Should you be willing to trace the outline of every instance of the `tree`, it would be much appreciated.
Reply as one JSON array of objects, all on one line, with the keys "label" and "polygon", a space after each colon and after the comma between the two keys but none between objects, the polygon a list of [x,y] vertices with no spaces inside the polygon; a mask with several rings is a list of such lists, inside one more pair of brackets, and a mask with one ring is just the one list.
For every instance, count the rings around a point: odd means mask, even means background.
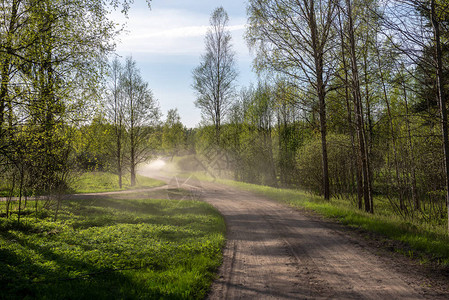
[{"label": "tree", "polygon": [[249,126],[254,130],[252,146],[254,146],[254,152],[257,163],[255,166],[259,174],[262,178],[262,183],[265,185],[278,186],[276,171],[273,154],[273,147],[272,134],[274,119],[274,94],[267,82],[259,82],[257,87],[253,93],[252,101],[249,105],[246,118]]},{"label": "tree", "polygon": [[[414,192],[415,196],[420,188],[424,195],[431,185],[434,190],[441,190],[440,197],[425,196],[432,202],[436,200],[447,207],[449,200],[449,142],[447,124],[447,109],[446,99],[448,95],[445,80],[448,68],[447,52],[448,46],[447,42],[449,19],[449,12],[447,2],[435,0],[423,1],[408,0],[397,2],[391,1],[385,6],[384,21],[385,29],[383,33],[397,52],[401,54],[404,65],[412,66],[403,69],[408,73],[413,76],[413,80],[409,81],[407,87],[404,83],[403,99],[416,97],[418,99],[411,106],[420,117],[419,119],[426,128],[428,134],[426,143],[431,144],[431,140],[435,139],[433,127],[439,122],[442,129],[436,142],[442,144],[441,151],[436,151],[436,161],[428,159],[425,169],[420,163],[421,157],[414,155],[417,164],[412,169],[412,176],[417,179],[418,185]],[[429,181],[419,188],[419,177],[417,173],[428,178],[435,175],[439,180]],[[415,207],[421,207],[421,201],[416,197]],[[428,166],[432,166],[436,163],[440,166],[429,171]],[[407,147],[418,151],[422,146],[417,147]],[[409,119],[407,102],[406,113],[408,119]],[[410,97],[405,93],[409,92]],[[449,219],[449,214],[445,217]],[[413,139],[412,135],[409,140]]]},{"label": "tree", "polygon": [[358,140],[358,160],[361,167],[363,182],[363,195],[366,212],[373,212],[371,191],[370,164],[367,138],[366,137],[365,128],[364,113],[362,99],[358,66],[359,66],[356,49],[356,38],[354,30],[353,5],[351,0],[345,0],[347,24],[346,34],[348,38],[349,60],[350,58],[351,76],[350,87],[352,91],[352,95],[354,104],[354,111],[356,122],[355,121]]},{"label": "tree", "polygon": [[298,104],[296,100],[296,92],[294,86],[279,78],[276,83],[274,91],[277,126],[278,146],[278,160],[280,183],[286,186],[298,184],[297,183],[298,174],[295,159],[295,155],[303,140],[302,136],[305,131],[302,125],[299,121],[300,117],[300,113],[298,108]]},{"label": "tree", "polygon": [[114,128],[115,146],[115,158],[119,183],[119,187],[122,188],[123,162],[123,145],[122,145],[125,133],[124,122],[124,99],[122,91],[122,76],[123,68],[117,57],[115,57],[110,66],[110,84],[108,98],[108,105],[107,109],[109,116],[109,118],[112,122]]},{"label": "tree", "polygon": [[327,85],[334,72],[334,65],[331,51],[335,34],[332,33],[334,19],[336,15],[337,1],[331,0],[320,1],[308,0],[304,1],[286,0],[250,0],[248,9],[249,23],[247,34],[247,39],[251,47],[257,49],[257,57],[255,63],[256,69],[260,71],[274,71],[282,74],[294,82],[301,82],[305,91],[312,87],[315,92],[313,96],[318,99],[321,138],[322,144],[322,193],[326,200],[330,197],[326,136],[327,132],[326,111],[326,101]]},{"label": "tree", "polygon": [[167,117],[163,127],[162,144],[163,148],[168,151],[172,152],[171,156],[173,160],[173,157],[182,149],[185,139],[184,128],[181,122],[181,118],[180,117],[177,109],[170,109],[167,114]]},{"label": "tree", "polygon": [[215,129],[215,138],[217,145],[220,145],[220,126],[230,107],[235,93],[234,88],[234,82],[237,76],[235,64],[235,54],[232,48],[230,32],[225,28],[228,26],[229,18],[222,6],[214,10],[210,19],[210,27],[206,34],[205,40],[206,52],[202,55],[200,64],[193,72],[193,77],[194,81],[193,86],[197,94],[197,98],[195,105],[202,110],[202,113],[205,118],[212,121]]},{"label": "tree", "polygon": [[151,125],[155,125],[159,120],[160,114],[159,108],[147,83],[143,81],[135,62],[132,57],[128,57],[125,63],[122,77],[123,95],[125,98],[124,117],[125,125],[127,130],[129,150],[128,155],[131,178],[131,186],[136,185],[136,169],[139,164],[147,160],[151,156],[148,140],[151,134]]},{"label": "tree", "polygon": [[[432,25],[434,38],[436,77],[437,93],[437,97],[440,108],[441,120],[441,128],[443,140],[443,146],[445,178],[446,200],[448,219],[449,220],[449,143],[448,122],[446,100],[443,90],[445,85],[445,81],[443,75],[443,70],[441,38],[441,27],[440,20],[441,16],[438,15],[435,0],[431,0],[430,18]],[[449,232],[449,223],[448,221],[448,234]]]}]

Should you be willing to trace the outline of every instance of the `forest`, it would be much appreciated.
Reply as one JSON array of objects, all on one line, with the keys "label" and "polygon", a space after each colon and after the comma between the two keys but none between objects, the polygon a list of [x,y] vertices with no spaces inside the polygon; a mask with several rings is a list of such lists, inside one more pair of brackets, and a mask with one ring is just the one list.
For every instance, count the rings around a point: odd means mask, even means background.
[{"label": "forest", "polygon": [[245,39],[255,54],[254,67],[260,82],[237,91],[232,87],[236,76],[231,42],[225,31],[227,16],[214,12],[211,22],[213,29],[205,36],[206,52],[199,67],[193,71],[194,87],[198,97],[196,104],[210,123],[195,130],[195,148],[198,154],[221,174],[225,171],[236,180],[276,187],[291,187],[309,191],[327,198],[344,198],[360,209],[372,214],[386,204],[401,218],[442,226],[447,226],[448,183],[447,96],[447,3],[441,1],[325,1],[250,1],[247,8],[248,20]]},{"label": "forest", "polygon": [[[248,20],[245,39],[255,54],[254,69],[259,76],[259,83],[237,89],[238,75],[230,35],[226,28],[229,18],[224,10],[210,17],[213,30],[205,38],[206,50],[201,63],[193,72],[193,88],[199,97],[195,104],[203,113],[202,126],[186,129],[176,109],[170,110],[164,120],[148,83],[144,81],[133,58],[112,59],[116,30],[108,18],[105,4],[93,1],[77,0],[63,2],[14,0],[1,2],[2,21],[1,25],[0,150],[1,188],[4,197],[26,197],[47,195],[50,202],[69,192],[71,183],[82,171],[107,171],[119,175],[120,184],[125,173],[130,175],[131,185],[135,185],[137,165],[157,156],[195,155],[203,161],[208,172],[242,181],[278,187],[298,188],[322,195],[326,200],[336,196],[347,199],[362,210],[375,213],[376,201],[387,202],[396,213],[404,218],[414,218],[441,225],[447,224],[449,145],[447,129],[446,100],[448,93],[448,4],[444,1],[309,1],[250,1],[247,8]],[[112,1],[108,4],[125,10],[131,3]],[[1,215],[9,217],[9,209]]]}]

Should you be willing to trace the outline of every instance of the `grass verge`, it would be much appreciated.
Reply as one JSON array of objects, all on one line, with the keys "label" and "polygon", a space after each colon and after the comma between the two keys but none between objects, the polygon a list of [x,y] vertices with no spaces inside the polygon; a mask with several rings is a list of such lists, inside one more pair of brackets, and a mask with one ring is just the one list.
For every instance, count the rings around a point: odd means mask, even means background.
[{"label": "grass verge", "polygon": [[30,215],[22,216],[20,225],[13,217],[9,219],[0,218],[0,282],[2,299],[203,299],[221,261],[221,249],[224,244],[225,224],[218,212],[209,205],[202,202],[140,199],[136,200],[125,200],[109,198],[102,198],[93,200],[78,200],[64,202],[59,221],[54,222],[50,218],[35,218]]},{"label": "grass verge", "polygon": [[410,257],[419,259],[423,263],[432,261],[443,267],[449,267],[449,239],[447,235],[446,226],[436,226],[405,220],[384,209],[378,214],[373,215],[359,210],[351,204],[349,200],[341,199],[333,199],[329,202],[320,197],[311,195],[302,191],[287,189],[281,189],[227,180],[219,180],[219,182],[263,195],[269,198],[288,205],[295,208],[304,208],[315,212],[325,217],[334,219],[345,225],[356,228],[361,229],[366,232],[374,233],[385,239],[397,241],[401,242],[401,245],[396,245],[395,250],[404,254]]},{"label": "grass verge", "polygon": [[73,180],[71,187],[74,193],[88,193],[105,192],[125,190],[141,188],[148,188],[160,186],[166,184],[162,181],[139,175],[137,175],[137,182],[136,186],[132,187],[130,185],[130,176],[123,176],[123,182],[121,190],[118,183],[118,175],[110,173],[102,172],[86,172],[88,173],[83,173],[78,177]]}]

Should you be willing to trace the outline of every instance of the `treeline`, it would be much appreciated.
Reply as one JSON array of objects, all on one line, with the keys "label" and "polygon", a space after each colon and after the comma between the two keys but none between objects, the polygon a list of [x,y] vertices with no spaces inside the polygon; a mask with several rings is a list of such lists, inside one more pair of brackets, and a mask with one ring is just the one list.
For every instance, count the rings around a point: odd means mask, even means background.
[{"label": "treeline", "polygon": [[[255,87],[244,89],[238,97],[230,95],[229,85],[236,86],[232,72],[225,72],[235,68],[229,34],[222,24],[227,24],[227,15],[218,8],[211,16],[211,29],[206,36],[206,52],[199,67],[193,73],[198,106],[209,124],[200,130],[200,135],[209,137],[210,145],[219,145],[221,150],[213,150],[225,163],[215,165],[222,169],[231,162],[237,179],[276,186],[283,185],[296,185],[320,194],[327,200],[332,196],[351,197],[360,209],[373,213],[375,205],[374,196],[384,196],[399,215],[447,223],[449,148],[447,133],[446,99],[449,94],[447,83],[448,67],[449,7],[445,1],[342,1],[330,0],[324,1],[254,0],[248,2],[248,23],[246,39],[256,54],[254,66],[260,77],[265,79]],[[212,161],[209,148],[201,142],[206,158]],[[227,87],[220,93],[220,85]]]},{"label": "treeline", "polygon": [[[225,175],[236,180],[279,187],[301,188],[322,195],[322,152],[318,111],[305,111],[302,104],[288,90],[293,89],[281,81],[273,85],[263,82],[254,87],[245,88],[229,112],[229,121],[221,127],[220,149],[216,145],[214,130],[213,126],[205,126],[196,130],[195,139],[195,147],[197,154],[214,175]],[[429,117],[426,112],[415,111],[411,107],[408,118],[404,118],[406,108],[404,103],[397,97],[400,90],[392,90],[394,110],[389,117],[387,106],[379,106],[371,115],[374,125],[369,133],[370,139],[370,155],[373,195],[385,198],[396,212],[404,217],[417,217],[438,222],[445,222],[446,206],[444,194],[444,176],[442,148],[439,126],[428,123]],[[329,179],[331,196],[349,199],[356,205],[360,204],[357,198],[357,166],[356,139],[352,137],[350,129],[344,116],[340,111],[345,109],[344,103],[337,103],[340,98],[335,90],[336,97],[332,100],[333,107],[329,108],[327,141],[329,164]],[[390,118],[394,119],[394,134],[398,137],[394,145],[392,141]]]}]

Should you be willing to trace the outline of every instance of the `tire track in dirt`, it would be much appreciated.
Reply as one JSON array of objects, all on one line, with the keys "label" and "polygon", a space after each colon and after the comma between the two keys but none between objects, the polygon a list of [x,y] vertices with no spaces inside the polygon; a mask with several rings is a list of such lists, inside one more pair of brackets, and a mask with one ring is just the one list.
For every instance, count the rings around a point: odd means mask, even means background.
[{"label": "tire track in dirt", "polygon": [[422,278],[411,278],[396,270],[384,260],[366,249],[346,233],[328,223],[293,209],[248,192],[210,183],[204,183],[204,200],[215,206],[224,216],[227,226],[227,242],[224,252],[223,264],[219,271],[218,278],[213,284],[208,299],[215,299],[418,299],[431,298],[448,299],[449,293],[428,293],[423,285]]}]

